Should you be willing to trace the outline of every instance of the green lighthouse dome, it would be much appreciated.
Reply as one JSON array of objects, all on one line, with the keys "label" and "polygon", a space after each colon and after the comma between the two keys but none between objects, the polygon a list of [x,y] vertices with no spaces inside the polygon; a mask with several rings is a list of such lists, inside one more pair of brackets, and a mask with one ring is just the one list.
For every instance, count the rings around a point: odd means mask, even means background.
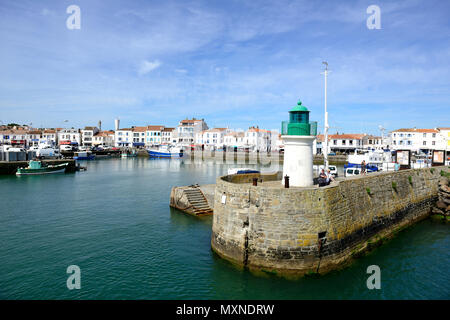
[{"label": "green lighthouse dome", "polygon": [[289,120],[287,134],[290,135],[301,135],[310,136],[309,112],[311,112],[304,106],[303,106],[301,101],[298,101],[297,105],[293,109],[289,111]]}]

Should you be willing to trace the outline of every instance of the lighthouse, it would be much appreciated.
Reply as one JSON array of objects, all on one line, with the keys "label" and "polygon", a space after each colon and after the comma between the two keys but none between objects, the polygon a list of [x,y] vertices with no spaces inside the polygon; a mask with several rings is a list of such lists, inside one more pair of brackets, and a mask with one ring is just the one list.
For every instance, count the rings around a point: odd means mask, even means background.
[{"label": "lighthouse", "polygon": [[284,145],[284,153],[283,176],[289,176],[289,185],[297,187],[307,187],[313,185],[313,144],[317,131],[317,122],[309,122],[309,111],[300,100],[295,107],[289,111],[289,122],[282,122],[282,134],[281,138]]}]

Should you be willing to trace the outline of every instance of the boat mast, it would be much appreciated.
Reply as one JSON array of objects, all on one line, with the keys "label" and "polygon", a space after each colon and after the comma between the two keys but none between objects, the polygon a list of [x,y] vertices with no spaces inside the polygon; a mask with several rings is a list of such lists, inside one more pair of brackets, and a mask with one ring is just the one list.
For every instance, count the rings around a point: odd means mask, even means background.
[{"label": "boat mast", "polygon": [[324,149],[323,147],[324,162],[325,170],[328,170],[329,163],[328,162],[328,127],[329,129],[328,122],[327,101],[327,82],[328,68],[328,64],[325,60],[323,63],[325,66],[324,74],[325,86],[325,111],[324,118],[325,116],[324,123]]}]

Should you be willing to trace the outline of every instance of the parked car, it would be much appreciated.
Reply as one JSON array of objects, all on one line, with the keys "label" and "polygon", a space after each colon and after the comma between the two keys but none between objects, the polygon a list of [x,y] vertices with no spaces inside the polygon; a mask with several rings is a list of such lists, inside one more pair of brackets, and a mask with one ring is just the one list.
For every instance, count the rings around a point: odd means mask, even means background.
[{"label": "parked car", "polygon": [[329,165],[328,167],[329,169],[331,174],[335,177],[339,176],[338,175],[337,167],[333,165]]}]

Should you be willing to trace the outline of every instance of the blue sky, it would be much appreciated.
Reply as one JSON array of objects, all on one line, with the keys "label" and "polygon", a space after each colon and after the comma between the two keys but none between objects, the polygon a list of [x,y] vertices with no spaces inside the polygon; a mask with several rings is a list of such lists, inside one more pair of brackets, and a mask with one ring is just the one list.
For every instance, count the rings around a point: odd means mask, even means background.
[{"label": "blue sky", "polygon": [[[379,133],[378,124],[390,130],[402,127],[423,127],[450,126],[450,1],[311,1],[236,1],[230,0],[184,1],[79,1],[2,1],[0,5],[0,119],[3,123],[16,122],[50,127],[95,125],[101,119],[105,128],[113,128],[115,118],[121,118],[121,126],[156,124],[175,126],[180,119],[188,117],[205,118],[210,127],[246,128],[251,125],[279,130],[280,122],[288,118],[287,112],[300,98],[311,111],[311,118],[323,126],[324,85],[322,72],[324,59],[329,63],[328,101],[331,131]],[[70,30],[66,28],[67,8],[72,3],[81,8],[81,30]],[[367,7],[374,4],[381,8],[381,30],[369,30],[366,25]]]}]

